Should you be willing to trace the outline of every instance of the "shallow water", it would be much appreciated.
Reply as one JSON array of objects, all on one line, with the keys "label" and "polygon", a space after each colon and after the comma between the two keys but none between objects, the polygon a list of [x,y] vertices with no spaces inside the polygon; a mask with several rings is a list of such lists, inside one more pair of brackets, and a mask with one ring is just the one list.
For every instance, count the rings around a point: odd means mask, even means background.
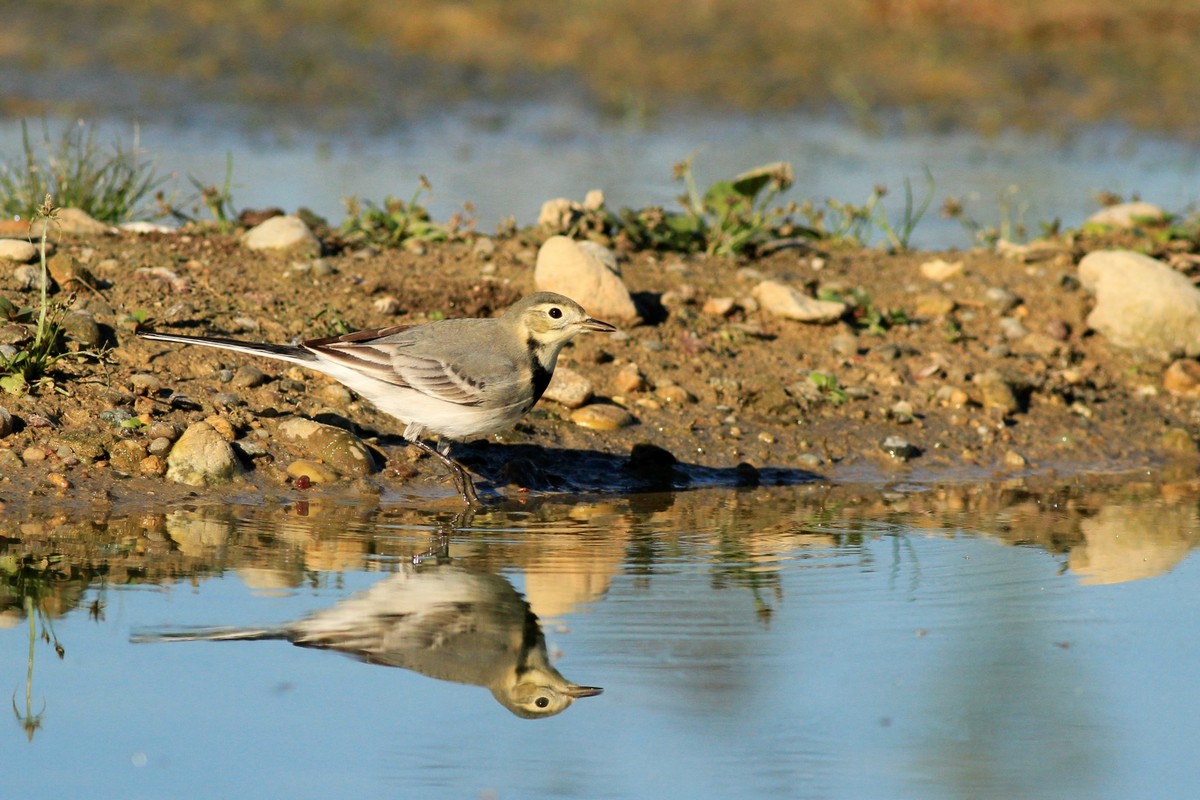
[{"label": "shallow water", "polygon": [[[675,115],[634,123],[612,122],[579,105],[474,106],[387,130],[352,130],[333,136],[285,127],[251,130],[194,117],[182,128],[163,123],[140,125],[139,143],[159,174],[173,177],[165,188],[178,204],[198,212],[191,178],[220,187],[225,177],[227,156],[233,156],[232,198],[235,208],[308,207],[337,225],[345,218],[344,197],[381,202],[387,194],[410,200],[424,174],[434,187],[419,200],[441,222],[470,202],[480,231],[488,233],[510,215],[522,226],[535,223],[542,202],[558,196],[581,200],[590,189],[603,189],[610,207],[674,206],[684,187],[672,179],[672,165],[692,155],[700,187],[766,162],[792,161],[797,183],[784,198],[823,206],[827,198],[861,205],[879,184],[890,190],[883,204],[893,227],[904,217],[904,181],[909,179],[918,204],[928,191],[924,169],[934,177],[933,202],[911,240],[914,247],[969,247],[974,239],[960,221],[939,216],[940,203],[951,196],[963,202],[966,216],[1013,239],[1041,233],[1040,223],[1056,219],[1075,227],[1098,208],[1096,191],[1146,198],[1173,212],[1185,212],[1200,200],[1200,147],[1101,127],[1066,137],[1009,133],[987,138],[968,132],[875,134],[845,122],[799,114],[744,116]],[[0,120],[0,158],[19,161],[21,136],[19,121]],[[134,141],[134,125],[125,121],[99,124],[97,142]],[[56,143],[64,123],[50,123],[51,138]],[[884,238],[877,225],[872,244]]]},{"label": "shallow water", "polygon": [[[11,797],[258,797],[831,797],[1112,798],[1193,796],[1200,787],[1194,752],[1200,703],[1193,667],[1200,655],[1200,625],[1194,607],[1200,525],[1194,496],[1128,486],[1105,492],[1070,486],[1038,491],[1002,486],[840,495],[818,487],[705,491],[569,502],[547,498],[482,514],[454,529],[449,515],[317,501],[272,507],[194,507],[81,524],[50,518],[7,527],[1,557],[5,629],[0,629],[0,687],[13,692],[14,717],[0,729]],[[561,681],[604,689],[545,719],[524,720],[498,702],[517,663],[537,665],[540,651],[522,599],[527,597]],[[271,627],[306,619],[294,630],[409,667],[380,666],[284,641],[130,642],[200,626]]]}]

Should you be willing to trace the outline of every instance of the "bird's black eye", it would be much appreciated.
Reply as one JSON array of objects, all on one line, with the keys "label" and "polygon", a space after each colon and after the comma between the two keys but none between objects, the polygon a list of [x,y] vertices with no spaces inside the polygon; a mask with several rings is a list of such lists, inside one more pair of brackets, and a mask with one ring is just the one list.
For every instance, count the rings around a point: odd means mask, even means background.
[{"label": "bird's black eye", "polygon": [[547,312],[549,316],[553,319],[559,319],[564,315],[561,309],[557,307],[551,307]]},{"label": "bird's black eye", "polygon": [[[549,697],[541,696],[536,699],[535,704],[538,708],[546,708],[549,704]],[[552,309],[551,312],[552,316],[556,311],[560,316],[562,312],[557,309]]]}]

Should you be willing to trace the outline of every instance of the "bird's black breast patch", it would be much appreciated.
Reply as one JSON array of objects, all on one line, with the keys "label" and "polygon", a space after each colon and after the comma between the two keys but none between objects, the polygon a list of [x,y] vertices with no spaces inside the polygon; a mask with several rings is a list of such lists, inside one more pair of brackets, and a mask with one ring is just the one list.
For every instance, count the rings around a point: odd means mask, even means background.
[{"label": "bird's black breast patch", "polygon": [[527,340],[527,345],[530,355],[532,373],[533,395],[530,407],[538,401],[550,383],[552,373],[543,364],[540,357],[541,347],[532,337]]}]

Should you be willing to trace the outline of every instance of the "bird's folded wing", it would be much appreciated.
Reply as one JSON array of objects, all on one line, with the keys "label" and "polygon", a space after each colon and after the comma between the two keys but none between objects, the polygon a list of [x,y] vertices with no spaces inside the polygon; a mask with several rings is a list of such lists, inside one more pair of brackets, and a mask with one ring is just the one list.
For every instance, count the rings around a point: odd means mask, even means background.
[{"label": "bird's folded wing", "polygon": [[480,406],[485,400],[486,380],[465,375],[450,364],[440,359],[413,355],[397,344],[372,342],[359,343],[343,339],[325,344],[305,343],[309,347],[320,352],[326,357],[371,378],[400,387],[409,388],[440,400],[466,406]]}]

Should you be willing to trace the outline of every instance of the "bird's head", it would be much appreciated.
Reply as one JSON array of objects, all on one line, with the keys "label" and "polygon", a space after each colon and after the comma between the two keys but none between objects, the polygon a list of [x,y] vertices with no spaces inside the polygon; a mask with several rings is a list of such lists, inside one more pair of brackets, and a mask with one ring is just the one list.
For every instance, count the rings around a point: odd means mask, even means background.
[{"label": "bird's head", "polygon": [[503,315],[524,332],[531,346],[556,352],[564,344],[580,332],[587,331],[612,332],[617,330],[613,325],[593,318],[575,301],[563,295],[546,292],[541,292],[526,296],[508,309]]}]

